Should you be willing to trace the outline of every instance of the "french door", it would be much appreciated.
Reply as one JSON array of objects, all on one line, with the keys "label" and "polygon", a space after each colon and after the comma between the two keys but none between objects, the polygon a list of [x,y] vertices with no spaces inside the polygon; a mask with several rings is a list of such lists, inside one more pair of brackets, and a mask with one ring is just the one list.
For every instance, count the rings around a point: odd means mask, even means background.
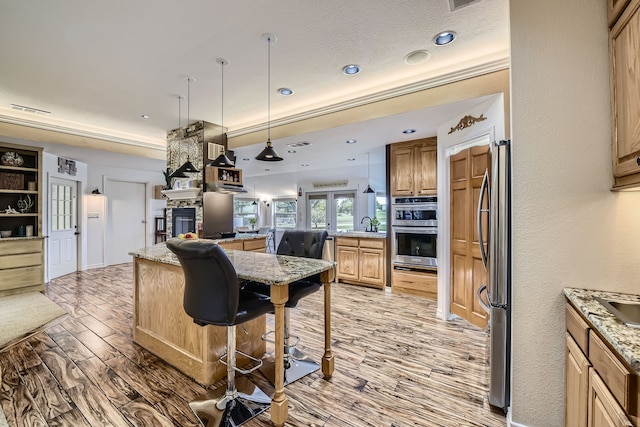
[{"label": "french door", "polygon": [[306,227],[309,229],[325,229],[329,231],[342,231],[355,230],[357,217],[356,206],[356,191],[342,191],[340,192],[329,192],[307,193],[306,214]]}]

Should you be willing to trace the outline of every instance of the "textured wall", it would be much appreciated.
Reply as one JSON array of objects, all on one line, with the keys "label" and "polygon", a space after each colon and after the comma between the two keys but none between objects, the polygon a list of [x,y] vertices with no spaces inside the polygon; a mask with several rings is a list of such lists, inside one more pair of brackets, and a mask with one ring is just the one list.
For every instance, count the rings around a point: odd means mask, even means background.
[{"label": "textured wall", "polygon": [[640,247],[640,193],[612,193],[609,115],[609,81],[606,6],[605,0],[538,0],[534,1],[511,1],[511,94],[514,177],[513,186],[513,273],[514,291],[512,420],[521,425],[542,427],[563,425],[564,366],[564,287],[578,287],[635,293],[639,293],[640,261],[638,254]]}]

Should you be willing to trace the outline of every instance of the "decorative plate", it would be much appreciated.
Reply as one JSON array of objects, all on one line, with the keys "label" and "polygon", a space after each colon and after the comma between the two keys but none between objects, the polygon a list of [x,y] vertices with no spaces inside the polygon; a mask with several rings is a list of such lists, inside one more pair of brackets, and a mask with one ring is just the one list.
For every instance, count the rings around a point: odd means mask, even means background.
[{"label": "decorative plate", "polygon": [[23,158],[19,154],[12,152],[6,152],[1,156],[0,161],[4,166],[22,166],[24,162]]}]

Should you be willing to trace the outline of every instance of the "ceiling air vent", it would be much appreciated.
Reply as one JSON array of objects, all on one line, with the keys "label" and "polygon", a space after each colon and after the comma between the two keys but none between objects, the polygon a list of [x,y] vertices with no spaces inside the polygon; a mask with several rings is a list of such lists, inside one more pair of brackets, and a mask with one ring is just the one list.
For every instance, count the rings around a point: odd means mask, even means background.
[{"label": "ceiling air vent", "polygon": [[288,144],[287,145],[287,146],[293,148],[307,146],[312,145],[312,143],[307,141],[304,141],[300,142]]},{"label": "ceiling air vent", "polygon": [[348,184],[348,180],[337,180],[333,181],[321,182],[316,182],[312,183],[313,187],[316,188],[340,187],[346,187]]},{"label": "ceiling air vent", "polygon": [[476,3],[478,3],[482,0],[449,0],[450,11],[453,12]]},{"label": "ceiling air vent", "polygon": [[16,104],[10,104],[12,109],[20,111],[43,115],[49,115],[52,113],[51,112],[43,110],[25,106],[20,105]]}]

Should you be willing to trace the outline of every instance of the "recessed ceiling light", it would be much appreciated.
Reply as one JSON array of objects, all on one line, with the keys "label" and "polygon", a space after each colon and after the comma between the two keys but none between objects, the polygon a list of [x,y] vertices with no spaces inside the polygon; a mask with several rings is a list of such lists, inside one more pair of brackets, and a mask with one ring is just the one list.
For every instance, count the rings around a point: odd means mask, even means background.
[{"label": "recessed ceiling light", "polygon": [[291,153],[295,153],[298,151],[294,150],[289,150],[286,152]]},{"label": "recessed ceiling light", "polygon": [[446,45],[454,41],[456,37],[456,33],[452,31],[445,31],[436,35],[433,39],[433,43],[437,46],[441,46]]},{"label": "recessed ceiling light", "polygon": [[404,62],[409,65],[413,65],[428,60],[430,57],[430,53],[426,50],[416,50],[406,55],[404,59]]},{"label": "recessed ceiling light", "polygon": [[354,139],[349,139],[345,141],[347,144],[355,144],[357,141]]},{"label": "recessed ceiling light", "polygon": [[279,94],[286,96],[292,95],[294,91],[288,88],[280,88],[277,90]]},{"label": "recessed ceiling light", "polygon": [[354,161],[357,159],[353,158],[349,158],[346,160],[350,161]]},{"label": "recessed ceiling light", "polygon": [[343,67],[343,73],[347,75],[354,75],[360,72],[360,68],[359,66],[354,64],[350,64]]},{"label": "recessed ceiling light", "polygon": [[414,129],[406,129],[402,131],[402,133],[407,134],[411,134],[416,132],[416,130]]},{"label": "recessed ceiling light", "polygon": [[145,119],[149,119],[150,117],[149,115],[145,114],[144,113],[141,117]]}]

